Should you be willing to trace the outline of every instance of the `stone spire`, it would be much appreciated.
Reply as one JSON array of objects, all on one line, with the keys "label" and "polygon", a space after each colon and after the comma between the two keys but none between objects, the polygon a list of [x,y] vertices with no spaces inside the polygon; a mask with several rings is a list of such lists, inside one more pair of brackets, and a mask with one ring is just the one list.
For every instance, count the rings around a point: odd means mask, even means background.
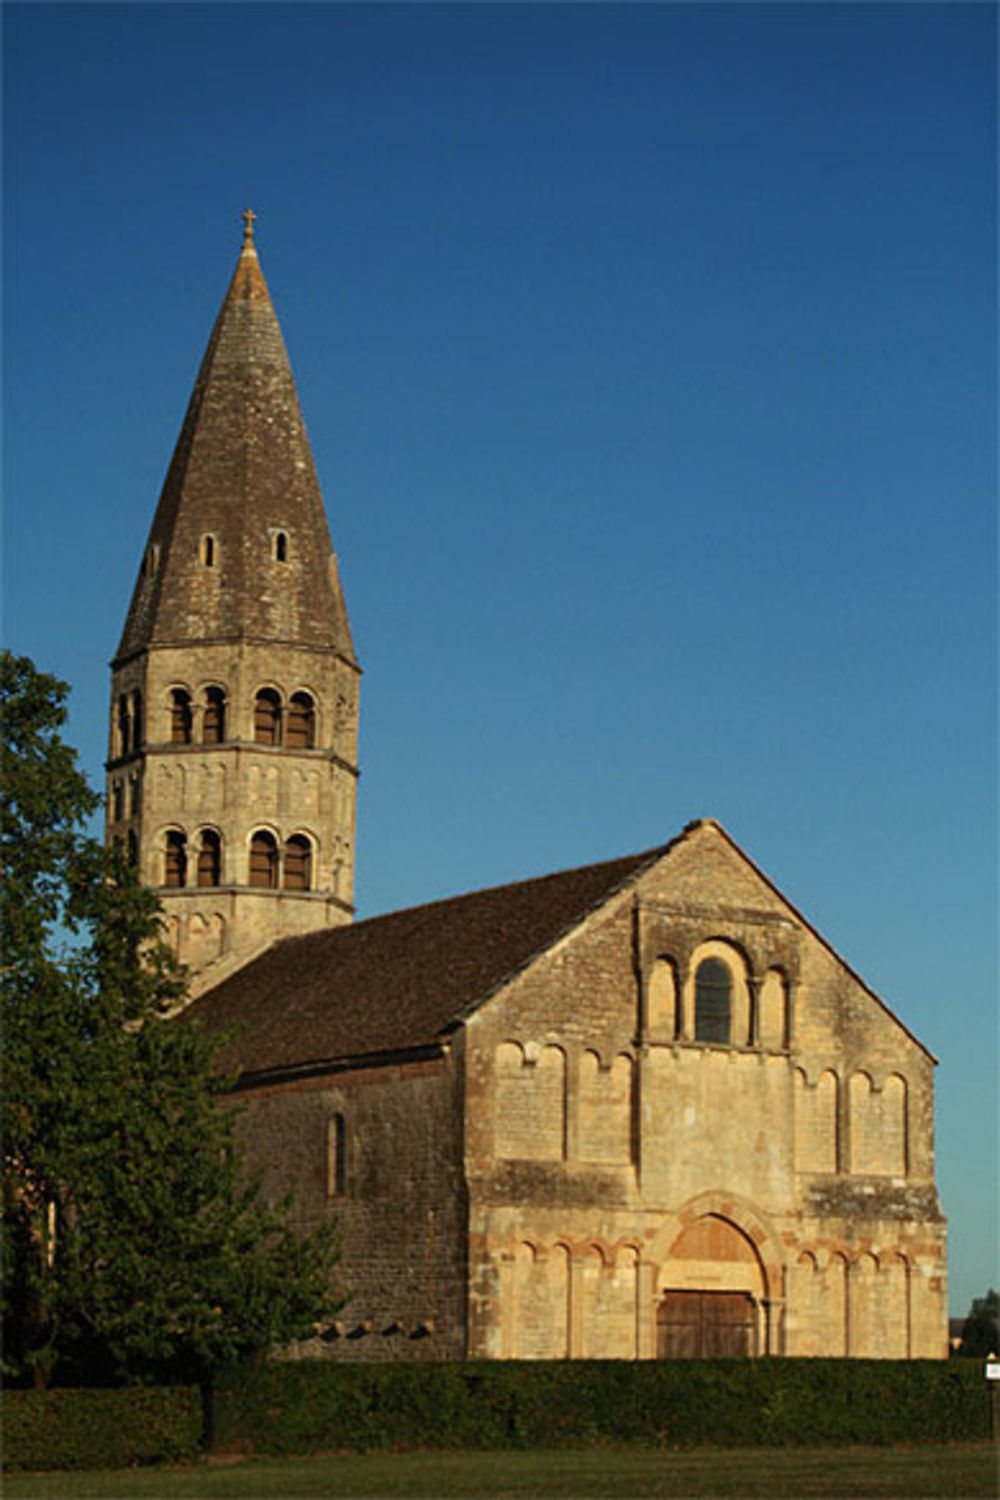
[{"label": "stone spire", "polygon": [[279,937],[351,921],[353,911],[359,675],[324,508],[283,339],[256,253],[253,211],[246,210],[242,250],[200,368],[155,514],[112,673],[107,776],[107,838],[127,849],[143,883],[158,890],[169,939],[192,972],[193,994],[214,983]]},{"label": "stone spire", "polygon": [[259,261],[252,228],[256,215],[247,209],[242,250],[200,368],[154,519],[116,659],[116,663],[149,646],[239,639],[329,648],[355,661],[349,623],[312,456],[281,331]]}]

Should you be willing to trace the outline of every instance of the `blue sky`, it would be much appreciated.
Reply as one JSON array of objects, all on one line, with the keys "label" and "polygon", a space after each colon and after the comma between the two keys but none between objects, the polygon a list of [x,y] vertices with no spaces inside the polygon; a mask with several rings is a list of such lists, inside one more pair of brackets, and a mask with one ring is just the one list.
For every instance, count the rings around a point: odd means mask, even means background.
[{"label": "blue sky", "polygon": [[715,815],[938,1056],[938,1162],[951,1239],[953,1311],[997,1281],[995,12],[990,5],[8,5],[5,9],[5,639],[74,686],[71,732],[96,783],[105,751],[107,676],[150,519],[199,360],[238,251],[241,209],[253,201],[262,260],[292,356],[364,667],[358,899],[363,914],[653,846],[697,816]]}]

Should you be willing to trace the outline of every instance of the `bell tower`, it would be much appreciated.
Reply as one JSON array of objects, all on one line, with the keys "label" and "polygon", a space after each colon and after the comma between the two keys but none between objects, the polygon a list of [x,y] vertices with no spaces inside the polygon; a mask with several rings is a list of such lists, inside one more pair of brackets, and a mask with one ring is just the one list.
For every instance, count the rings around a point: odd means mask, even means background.
[{"label": "bell tower", "polygon": [[107,767],[107,838],[125,845],[145,885],[155,888],[163,904],[171,943],[192,972],[192,994],[198,994],[278,938],[350,921],[353,915],[359,670],[315,468],[280,327],[258,259],[251,211],[247,209],[242,249],[199,371],[145,547],[120,645],[112,663],[110,740]]}]

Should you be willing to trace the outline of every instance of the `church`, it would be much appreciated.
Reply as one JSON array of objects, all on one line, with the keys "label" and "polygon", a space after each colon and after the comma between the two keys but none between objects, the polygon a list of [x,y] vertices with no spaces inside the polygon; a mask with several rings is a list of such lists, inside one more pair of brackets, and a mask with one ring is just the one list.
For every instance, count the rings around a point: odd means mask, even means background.
[{"label": "church", "polygon": [[353,909],[359,670],[318,480],[281,331],[262,272],[249,210],[241,252],[200,368],[150,531],[112,673],[107,829],[161,900],[169,940],[192,972],[192,1002],[177,1021],[228,1035],[222,1062],[235,1073],[249,1163],[273,1199],[291,1192],[298,1226],[337,1222],[346,1308],[295,1351],[305,1357],[360,1360],[829,1356],[942,1359],[947,1353],[946,1234],[934,1178],[932,1054],[713,819],[702,819],[643,852],[355,922]]}]

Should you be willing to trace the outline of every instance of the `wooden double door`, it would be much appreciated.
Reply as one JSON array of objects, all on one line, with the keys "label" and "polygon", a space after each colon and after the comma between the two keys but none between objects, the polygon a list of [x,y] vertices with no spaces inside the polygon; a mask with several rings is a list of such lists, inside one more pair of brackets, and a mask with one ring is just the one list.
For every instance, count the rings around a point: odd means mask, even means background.
[{"label": "wooden double door", "polygon": [[744,1292],[680,1290],[665,1292],[657,1311],[657,1357],[666,1359],[754,1357],[757,1352],[757,1311],[753,1296]]}]

